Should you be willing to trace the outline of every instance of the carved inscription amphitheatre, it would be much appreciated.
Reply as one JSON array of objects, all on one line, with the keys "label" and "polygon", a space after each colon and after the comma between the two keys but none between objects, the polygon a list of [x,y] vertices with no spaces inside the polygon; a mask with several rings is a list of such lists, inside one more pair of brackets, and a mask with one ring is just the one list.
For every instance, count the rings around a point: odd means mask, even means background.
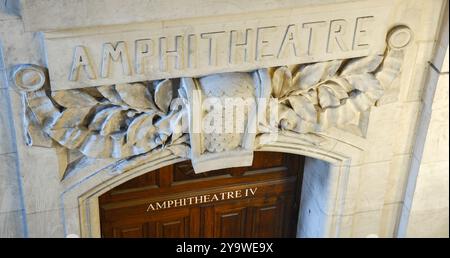
[{"label": "carved inscription amphitheatre", "polygon": [[220,72],[228,72],[246,69],[254,69],[279,65],[286,65],[357,57],[372,54],[381,54],[385,32],[377,24],[383,18],[380,13],[366,11],[352,16],[347,13],[328,15],[322,19],[317,17],[303,17],[301,13],[289,12],[282,18],[264,19],[260,17],[228,22],[224,24],[201,24],[168,26],[163,28],[140,27],[135,31],[103,33],[98,35],[81,32],[81,36],[74,38],[67,38],[62,35],[50,33],[46,35],[51,84],[53,90],[70,89],[104,85],[115,83],[123,83],[179,77],[193,77]]},{"label": "carved inscription amphitheatre", "polygon": [[[373,20],[372,16],[356,18],[354,28],[349,26],[351,22],[343,19],[328,21],[323,21],[304,23],[301,27],[297,24],[289,24],[285,26],[269,26],[226,31],[215,31],[186,35],[162,36],[158,38],[146,38],[134,40],[134,44],[130,46],[126,41],[106,42],[102,44],[102,54],[98,74],[93,67],[94,63],[85,46],[81,45],[75,47],[70,71],[69,80],[74,81],[80,80],[80,69],[88,79],[94,80],[98,77],[107,78],[111,75],[110,67],[114,61],[120,63],[122,76],[127,76],[152,72],[153,65],[146,65],[146,59],[155,59],[158,71],[165,72],[172,70],[194,69],[200,65],[213,66],[228,64],[239,64],[258,61],[265,59],[283,59],[290,56],[303,57],[325,52],[330,54],[355,50],[365,49],[369,48],[368,34]],[[312,36],[317,33],[322,33],[321,37],[326,40],[326,45],[321,49],[312,44]],[[305,37],[300,37],[299,28],[306,32]],[[206,46],[206,51],[200,51],[200,45]],[[350,38],[346,36],[347,31],[351,32]],[[321,27],[327,27],[327,30],[320,30]],[[274,38],[282,39],[277,43]],[[225,54],[224,58],[219,58],[221,54]],[[130,57],[129,50],[134,51]]]}]

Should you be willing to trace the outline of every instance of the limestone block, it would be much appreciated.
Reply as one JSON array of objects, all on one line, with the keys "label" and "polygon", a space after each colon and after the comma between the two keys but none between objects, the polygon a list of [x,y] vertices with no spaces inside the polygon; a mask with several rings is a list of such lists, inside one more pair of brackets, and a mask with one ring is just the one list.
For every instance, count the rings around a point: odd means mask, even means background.
[{"label": "limestone block", "polygon": [[0,89],[0,155],[8,153],[12,153],[15,152],[14,132],[13,123],[11,115],[9,111],[10,110],[9,95],[7,89]]},{"label": "limestone block", "polygon": [[413,237],[422,238],[426,237],[433,238],[448,238],[449,234],[449,207],[444,208],[428,210],[422,210],[412,211],[410,215],[410,220],[408,226],[406,237]]},{"label": "limestone block", "polygon": [[14,211],[18,211],[22,210],[22,198],[20,188],[20,182],[18,176],[18,170],[16,162],[17,156],[15,153],[11,153],[7,154],[0,154],[0,212],[1,213],[9,212]]},{"label": "limestone block", "polygon": [[57,222],[62,221],[61,217],[62,211],[58,209],[53,210],[42,211],[40,212],[29,213],[25,216],[27,216],[28,231],[29,231],[28,237],[33,238],[38,238],[59,237],[64,237],[63,228],[63,224]]},{"label": "limestone block", "polygon": [[18,211],[4,212],[0,213],[0,237],[5,238],[18,238],[27,237],[24,230],[24,225],[23,215],[22,211]]},{"label": "limestone block", "polygon": [[[346,2],[346,0],[309,0],[261,1],[257,0],[243,1],[201,0],[190,1],[178,0],[153,0],[149,1],[145,0],[134,0],[126,4],[120,0],[110,0],[106,3],[100,0],[85,0],[79,1],[63,0],[41,1],[26,0],[21,2],[22,14],[24,17],[26,30],[36,31],[59,30],[80,27],[92,27],[102,25],[112,25],[136,23],[150,21],[159,21],[207,16],[216,17],[220,15],[240,15],[252,12],[264,11],[276,9],[285,9],[308,6],[312,4],[318,4],[320,5],[339,2]],[[60,12],[65,12],[64,18],[60,16]],[[47,13],[47,16],[38,15],[42,13]],[[97,10],[102,10],[102,12],[97,12]]]}]

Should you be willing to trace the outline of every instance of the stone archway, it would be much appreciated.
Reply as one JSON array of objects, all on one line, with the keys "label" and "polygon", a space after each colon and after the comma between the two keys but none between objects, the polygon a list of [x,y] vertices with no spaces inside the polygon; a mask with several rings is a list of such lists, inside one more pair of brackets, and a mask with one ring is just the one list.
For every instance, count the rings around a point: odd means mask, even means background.
[{"label": "stone archway", "polygon": [[[201,39],[206,44],[214,43],[213,26],[226,24],[231,54],[223,59],[233,64],[212,68],[203,64],[199,69],[178,72],[177,42],[180,38],[153,24],[114,25],[108,28],[108,37],[98,36],[93,28],[78,28],[68,31],[47,31],[43,33],[48,59],[43,66],[11,64],[11,82],[20,94],[12,94],[14,119],[24,126],[16,129],[18,135],[25,134],[25,142],[19,144],[20,153],[30,164],[20,163],[26,181],[34,179],[31,167],[44,164],[40,153],[53,163],[44,180],[43,188],[27,181],[25,191],[28,217],[41,218],[34,213],[48,209],[53,218],[60,219],[65,235],[98,236],[96,199],[100,193],[143,172],[189,158],[195,163],[199,172],[217,165],[224,166],[231,161],[239,165],[248,164],[253,151],[268,150],[301,154],[330,164],[326,180],[327,190],[319,201],[325,230],[316,236],[365,236],[367,232],[378,232],[376,227],[365,229],[363,217],[353,226],[353,219],[363,212],[370,218],[372,210],[383,210],[372,220],[389,225],[379,230],[383,236],[395,236],[398,208],[403,205],[403,178],[409,172],[413,154],[410,142],[414,141],[417,130],[415,122],[421,108],[426,70],[434,48],[434,32],[438,27],[438,13],[444,0],[426,5],[420,2],[399,1],[397,9],[386,2],[358,2],[334,4],[330,2],[324,5],[241,15],[211,18],[199,17],[181,21],[196,29],[193,34],[185,35],[187,40]],[[225,96],[263,98],[242,122],[247,132],[228,141],[226,135],[209,135],[195,132],[194,127],[204,116],[203,110],[193,105],[194,98],[212,97],[220,100]],[[126,65],[125,51],[136,42],[139,57],[148,58],[151,40],[163,47],[162,55],[151,61],[169,60],[165,70],[143,75],[120,76],[124,71],[144,69],[137,59]],[[257,31],[276,41],[277,52],[274,60],[253,59],[245,64],[247,50],[261,54],[262,46],[271,40],[245,45],[252,33]],[[267,106],[274,102],[280,111],[273,123],[256,123],[253,129],[252,119],[260,116],[268,118]],[[296,56],[296,28],[305,33],[300,40],[306,41],[306,58]],[[201,61],[209,64],[216,60],[212,54],[215,48],[199,47]],[[185,109],[173,109],[169,106],[176,94],[187,101],[180,103]],[[262,21],[262,29],[250,21],[249,27],[232,27],[242,20]],[[175,130],[184,127],[179,122],[184,115],[189,119],[188,131],[180,134]],[[361,171],[372,164],[377,164],[366,181]],[[145,41],[149,30],[161,32],[161,37]],[[279,36],[270,34],[265,25],[281,28]],[[50,226],[45,230],[35,227],[30,235],[48,234]],[[24,148],[24,144],[52,148],[38,153],[37,148]],[[320,36],[312,37],[321,24],[327,29]],[[174,21],[169,28],[175,32],[184,25]],[[180,94],[168,91],[174,86],[188,90]],[[376,181],[376,169],[382,170],[382,182]],[[91,79],[90,66],[101,70]],[[322,52],[309,51],[312,45],[322,47]],[[90,51],[95,55],[94,63],[88,63]],[[364,195],[365,188],[371,188],[373,196]],[[28,42],[31,33],[19,32]],[[31,53],[33,44],[28,44],[24,52]],[[28,63],[43,63],[33,56]],[[345,27],[354,34],[342,35]],[[392,136],[394,130],[406,133]],[[366,35],[367,29],[374,29],[373,33]],[[103,63],[97,65],[101,54]],[[22,103],[23,113],[18,108]],[[179,80],[184,86],[178,87]]]},{"label": "stone archway", "polygon": [[[63,210],[65,230],[66,234],[78,234],[83,237],[100,237],[100,223],[98,205],[98,197],[112,188],[147,172],[184,160],[174,155],[168,151],[162,151],[148,160],[143,164],[119,174],[115,173],[113,168],[103,169],[94,173],[87,171],[76,180],[75,178],[68,178],[66,190],[61,194],[61,203]],[[263,147],[257,150],[264,151],[276,151],[308,156],[328,162],[331,164],[327,172],[331,175],[324,183],[329,190],[322,199],[324,202],[320,205],[326,205],[328,210],[326,216],[319,214],[311,214],[311,216],[318,216],[322,218],[325,231],[323,237],[336,237],[347,234],[340,232],[341,217],[349,207],[346,207],[346,193],[348,185],[348,175],[352,169],[352,160],[357,162],[361,150],[353,146],[330,139],[326,144],[322,143],[322,147],[308,145],[300,141],[296,142],[289,138],[285,138],[289,143],[282,140],[271,145]],[[341,150],[332,152],[326,150],[331,147]],[[306,225],[309,218],[303,218]],[[312,171],[305,171],[305,173],[315,173]],[[315,198],[313,195],[308,198]],[[306,209],[309,207],[302,207]]]},{"label": "stone archway", "polygon": [[[37,142],[50,146],[53,141],[67,149],[65,153],[66,168],[60,172],[64,189],[61,195],[63,225],[67,234],[80,234],[84,236],[99,236],[98,196],[115,186],[139,175],[139,172],[152,170],[191,157],[195,170],[199,172],[235,166],[250,166],[254,150],[268,150],[298,154],[333,163],[330,169],[335,171],[326,183],[331,189],[324,201],[327,216],[323,216],[324,236],[340,236],[340,218],[345,212],[347,179],[351,167],[358,164],[359,157],[363,149],[366,121],[370,108],[382,98],[400,72],[404,49],[408,42],[398,48],[395,35],[411,33],[406,26],[396,26],[388,36],[388,45],[384,54],[299,65],[277,67],[249,72],[226,73],[195,78],[181,78],[177,87],[170,79],[149,83],[120,84],[96,87],[91,89],[52,91],[40,79],[37,86],[20,85],[31,74],[45,79],[44,72],[35,66],[22,66],[17,68],[14,74],[17,86],[25,91],[23,97],[26,108],[27,134],[30,145]],[[87,159],[93,161],[104,158],[113,159],[111,164],[105,168],[95,171],[92,167],[84,168]],[[83,170],[88,172],[77,182]],[[207,132],[207,127],[212,124],[216,126]],[[70,158],[74,151],[78,158]],[[231,129],[226,127],[231,123]]]}]

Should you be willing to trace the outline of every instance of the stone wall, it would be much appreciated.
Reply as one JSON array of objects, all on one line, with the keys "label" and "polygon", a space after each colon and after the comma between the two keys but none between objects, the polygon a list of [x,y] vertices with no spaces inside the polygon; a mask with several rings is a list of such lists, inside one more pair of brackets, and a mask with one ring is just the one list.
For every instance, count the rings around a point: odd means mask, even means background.
[{"label": "stone wall", "polygon": [[409,220],[406,235],[408,237],[449,237],[449,231],[449,140],[448,136],[449,128],[449,108],[448,104],[449,90],[449,86],[448,67],[446,72],[441,72],[438,81],[438,85],[432,107],[430,124],[426,139],[423,156],[420,165],[415,188],[410,209]]},{"label": "stone wall", "polygon": [[[387,237],[448,236],[448,67],[441,65],[448,54],[448,25],[439,25],[440,20],[448,20],[448,15],[441,12],[446,1],[399,0],[394,3],[409,10],[392,15],[391,19],[405,19],[413,29],[413,40],[406,51],[405,67],[396,83],[400,87],[359,119],[357,128],[333,128],[316,139],[289,135],[286,141],[275,146],[265,146],[261,150],[290,151],[307,156],[304,186],[304,193],[300,221],[309,224],[299,227],[299,236],[312,237],[361,237],[374,236]],[[175,10],[167,17],[168,12],[160,12],[149,18],[147,10],[136,8],[146,1],[136,1],[137,5],[123,6],[121,1],[111,0],[109,8],[103,9],[100,1],[54,0],[51,11],[60,11],[58,5],[66,5],[65,16],[42,15],[45,11],[45,1],[24,0],[21,13],[16,1],[2,0],[0,4],[0,141],[0,237],[63,237],[99,222],[88,224],[79,217],[85,210],[81,208],[82,199],[93,190],[104,190],[157,166],[149,163],[116,176],[105,168],[113,161],[100,159],[62,180],[59,148],[27,147],[24,136],[22,101],[20,93],[11,87],[7,80],[12,67],[19,64],[34,64],[47,67],[41,31],[103,25],[130,23],[178,18],[185,19],[212,11],[227,15],[245,14],[248,7],[254,12],[297,7],[309,7],[321,3],[320,10],[335,10],[326,6],[337,1],[270,1],[268,6],[257,0],[253,5],[240,1],[237,6],[234,1],[206,1],[207,4],[195,6],[193,12]],[[102,9],[101,16],[89,17],[89,12],[82,12],[90,3],[92,10]],[[338,1],[347,4],[359,5],[380,3],[378,1]],[[439,26],[447,35],[438,37],[434,34]],[[86,203],[95,210],[95,196]],[[72,15],[75,19],[66,19],[67,15]],[[162,2],[160,8],[169,8]],[[327,137],[327,141],[320,141],[321,137]],[[342,158],[339,153],[349,154]],[[153,1],[155,9],[158,1]]]},{"label": "stone wall", "polygon": [[[0,237],[23,237],[27,236],[27,231],[23,203],[23,198],[21,188],[21,180],[18,165],[18,155],[16,147],[14,124],[12,116],[12,107],[10,101],[10,93],[6,79],[6,70],[4,62],[3,41],[4,33],[0,38]],[[6,13],[6,5],[5,1],[0,1],[0,31],[6,31],[5,24],[20,20],[17,16]]]},{"label": "stone wall", "polygon": [[435,57],[430,63],[429,79],[432,84],[437,84],[434,94],[430,93],[423,99],[426,106],[425,112],[422,116],[424,121],[429,121],[428,129],[418,135],[418,143],[421,146],[417,148],[418,160],[413,168],[415,171],[410,178],[410,184],[405,197],[405,201],[404,216],[408,223],[400,232],[408,237],[449,237],[449,118],[449,62],[448,58],[449,38],[448,9],[447,7],[446,16],[438,40],[438,48],[436,52]]},{"label": "stone wall", "polygon": [[423,106],[419,121],[417,134],[413,150],[413,157],[406,183],[403,205],[399,221],[398,232],[399,237],[449,237],[448,210],[449,184],[448,133],[449,129],[448,124],[448,91],[449,87],[448,74],[448,56],[449,40],[448,3],[443,15],[444,19],[438,36],[436,50],[427,70],[427,78],[422,100]]}]

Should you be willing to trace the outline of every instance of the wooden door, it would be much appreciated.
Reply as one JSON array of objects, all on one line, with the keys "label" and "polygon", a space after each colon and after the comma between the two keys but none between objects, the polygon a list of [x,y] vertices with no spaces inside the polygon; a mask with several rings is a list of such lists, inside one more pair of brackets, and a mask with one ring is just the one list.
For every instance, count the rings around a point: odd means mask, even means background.
[{"label": "wooden door", "polygon": [[101,228],[103,237],[294,237],[296,233],[303,167],[303,157],[295,155],[272,152],[255,152],[253,166],[218,170],[195,174],[189,161],[179,163],[150,172],[129,181],[111,190],[100,197]]}]

